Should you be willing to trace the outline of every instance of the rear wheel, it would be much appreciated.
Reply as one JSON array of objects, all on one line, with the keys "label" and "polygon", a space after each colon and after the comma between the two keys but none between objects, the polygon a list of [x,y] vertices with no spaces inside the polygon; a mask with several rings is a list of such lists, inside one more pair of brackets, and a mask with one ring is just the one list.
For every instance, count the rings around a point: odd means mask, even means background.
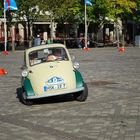
[{"label": "rear wheel", "polygon": [[77,93],[74,93],[73,96],[75,100],[82,102],[86,100],[88,96],[88,88],[85,82],[84,84],[84,90]]},{"label": "rear wheel", "polygon": [[24,89],[22,89],[21,96],[20,95],[20,100],[23,104],[28,105],[32,105],[33,103],[34,102],[28,99],[27,98],[26,93]]}]

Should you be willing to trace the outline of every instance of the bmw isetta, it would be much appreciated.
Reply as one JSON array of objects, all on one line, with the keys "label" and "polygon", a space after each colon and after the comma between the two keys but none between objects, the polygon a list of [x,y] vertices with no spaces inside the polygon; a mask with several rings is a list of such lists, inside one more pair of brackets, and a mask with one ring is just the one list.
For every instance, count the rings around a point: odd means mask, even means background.
[{"label": "bmw isetta", "polygon": [[69,53],[68,50],[65,45],[55,43],[57,44],[47,44],[29,48],[24,51],[24,63],[22,69],[21,84],[22,90],[20,98],[21,102],[26,105],[30,105],[33,104],[33,100],[36,99],[44,98],[48,97],[61,95],[70,94],[72,95],[74,99],[81,102],[86,100],[88,96],[88,89],[86,83],[85,83],[81,74],[78,69],[79,65],[76,61],[74,62]]}]

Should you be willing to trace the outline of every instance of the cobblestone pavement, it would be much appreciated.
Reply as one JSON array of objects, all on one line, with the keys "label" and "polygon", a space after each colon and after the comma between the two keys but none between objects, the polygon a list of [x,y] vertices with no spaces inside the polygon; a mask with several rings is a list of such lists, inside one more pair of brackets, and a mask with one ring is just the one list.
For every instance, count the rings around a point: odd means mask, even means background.
[{"label": "cobblestone pavement", "polygon": [[23,62],[23,52],[11,52],[5,57],[1,52],[0,57],[0,68],[5,68],[9,73],[5,76],[0,76],[0,140],[140,140],[140,48],[131,47],[126,49],[125,53],[119,53],[117,48],[92,48],[88,53],[78,49],[73,49],[69,50],[72,55],[76,56],[77,61],[80,63],[80,70],[89,88],[89,95],[87,100],[83,103],[72,100],[69,96],[54,98],[49,98],[45,100],[38,101],[32,106],[26,106],[19,102],[17,95],[20,85],[20,75],[21,71],[20,68]]}]

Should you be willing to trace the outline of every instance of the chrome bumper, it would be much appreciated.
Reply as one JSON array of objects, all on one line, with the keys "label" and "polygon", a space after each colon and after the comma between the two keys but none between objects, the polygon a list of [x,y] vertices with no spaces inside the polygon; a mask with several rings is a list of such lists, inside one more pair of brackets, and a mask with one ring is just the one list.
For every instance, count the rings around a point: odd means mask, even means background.
[{"label": "chrome bumper", "polygon": [[31,96],[27,96],[27,99],[36,99],[48,97],[60,95],[68,94],[77,92],[85,90],[84,89],[84,87],[80,87],[82,88],[73,89],[68,91],[69,90],[60,92],[49,94],[51,93],[47,94],[48,93],[37,95]]}]

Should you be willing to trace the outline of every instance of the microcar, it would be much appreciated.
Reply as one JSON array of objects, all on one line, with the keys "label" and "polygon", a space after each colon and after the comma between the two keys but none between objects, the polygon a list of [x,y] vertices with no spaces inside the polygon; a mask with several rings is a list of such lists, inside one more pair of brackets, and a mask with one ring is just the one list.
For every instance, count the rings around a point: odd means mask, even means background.
[{"label": "microcar", "polygon": [[33,100],[38,99],[45,98],[53,96],[56,96],[70,94],[72,95],[74,100],[81,101],[81,102],[86,100],[88,96],[88,88],[85,82],[84,81],[82,76],[78,69],[80,64],[73,60],[70,55],[65,45],[61,44],[44,44],[46,45],[42,45],[34,47],[29,48],[24,51],[24,63],[22,67],[21,78],[21,84],[22,90],[21,94],[20,99],[25,105],[29,105],[33,104]]}]

